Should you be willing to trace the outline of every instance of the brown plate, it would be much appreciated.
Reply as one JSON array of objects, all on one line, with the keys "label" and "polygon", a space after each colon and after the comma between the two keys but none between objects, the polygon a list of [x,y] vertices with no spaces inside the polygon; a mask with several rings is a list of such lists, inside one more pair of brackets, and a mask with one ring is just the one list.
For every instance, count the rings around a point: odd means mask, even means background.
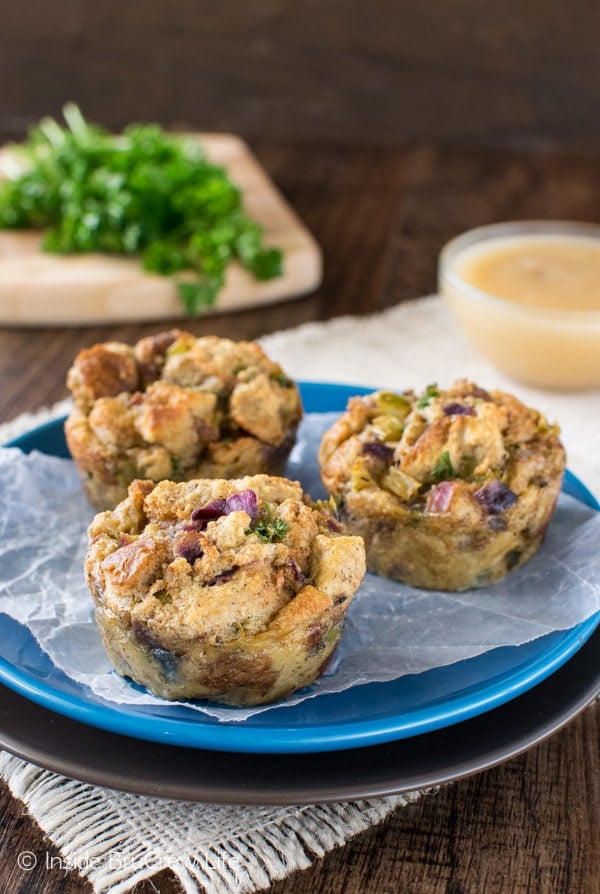
[{"label": "brown plate", "polygon": [[564,666],[538,685],[512,701],[475,718],[438,731],[382,745],[344,751],[293,755],[252,755],[201,750],[146,742],[93,728],[45,709],[0,685],[0,746],[13,754],[58,773],[104,787],[167,798],[205,802],[243,804],[299,804],[322,803],[396,794],[457,780],[507,760],[546,739],[587,706],[600,691],[600,627]]}]

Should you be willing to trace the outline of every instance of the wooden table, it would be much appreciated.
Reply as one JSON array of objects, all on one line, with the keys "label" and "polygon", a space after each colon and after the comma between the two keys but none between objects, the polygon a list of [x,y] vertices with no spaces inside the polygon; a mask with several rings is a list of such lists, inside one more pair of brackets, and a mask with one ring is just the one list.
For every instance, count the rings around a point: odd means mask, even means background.
[{"label": "wooden table", "polygon": [[[364,314],[435,290],[436,254],[447,238],[473,226],[503,219],[546,217],[600,221],[600,172],[596,159],[550,151],[539,153],[445,149],[428,146],[393,148],[296,145],[273,141],[253,144],[253,149],[323,247],[325,262],[324,284],[315,295],[264,310],[194,321],[185,325],[195,333],[252,338],[277,329],[347,313]],[[594,892],[600,890],[600,709],[597,702],[544,744],[506,764],[452,785],[401,810],[302,872],[272,886],[272,894],[378,894],[439,892],[501,894],[533,892]],[[73,356],[79,348],[109,337],[129,341],[166,327],[167,323],[142,327],[45,330],[0,330],[0,422],[65,397],[64,376]],[[6,894],[34,891],[72,893],[92,890],[78,875],[40,864],[34,872],[24,874],[15,862],[20,851],[57,855],[5,787],[0,793],[2,832],[0,839],[0,890]],[[174,894],[181,886],[166,872],[135,889]]]}]

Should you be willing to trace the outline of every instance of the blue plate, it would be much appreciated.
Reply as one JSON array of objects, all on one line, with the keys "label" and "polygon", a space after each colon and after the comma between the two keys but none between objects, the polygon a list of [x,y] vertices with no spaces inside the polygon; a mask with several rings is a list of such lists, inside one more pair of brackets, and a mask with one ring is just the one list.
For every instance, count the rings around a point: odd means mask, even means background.
[{"label": "blue plate", "polygon": [[[600,613],[576,627],[547,635],[523,646],[501,648],[469,660],[386,683],[358,686],[336,695],[323,695],[292,707],[275,708],[240,723],[223,723],[183,706],[152,707],[148,706],[122,707],[103,700],[59,671],[40,649],[27,629],[6,616],[0,614],[0,681],[40,705],[86,724],[140,739],[195,748],[254,753],[304,753],[357,748],[410,737],[447,727],[486,712],[529,690],[565,663],[585,642],[600,622]],[[367,393],[370,389],[334,384],[300,383],[306,412],[341,411],[352,394]],[[68,456],[61,419],[45,424],[9,443],[27,452],[36,449],[51,455]],[[598,502],[579,480],[567,471],[564,484],[565,492],[595,509],[600,509]]]}]

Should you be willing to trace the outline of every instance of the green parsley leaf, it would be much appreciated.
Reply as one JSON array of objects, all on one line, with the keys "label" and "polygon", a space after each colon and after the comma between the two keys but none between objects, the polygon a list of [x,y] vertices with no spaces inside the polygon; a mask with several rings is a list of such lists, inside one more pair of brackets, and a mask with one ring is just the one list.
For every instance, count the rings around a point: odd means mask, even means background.
[{"label": "green parsley leaf", "polygon": [[289,524],[282,519],[273,518],[270,505],[266,503],[262,515],[250,527],[247,532],[256,534],[263,542],[277,542],[283,540],[289,529]]},{"label": "green parsley leaf", "polygon": [[156,124],[135,124],[116,136],[86,121],[76,104],[67,104],[63,110],[66,127],[48,117],[31,130],[26,142],[14,148],[22,162],[18,176],[0,182],[0,228],[45,229],[43,249],[56,253],[99,252],[139,256],[144,269],[172,278],[185,271],[186,277],[177,281],[177,293],[188,314],[193,315],[214,304],[224,283],[227,265],[235,259],[260,281],[274,278],[282,274],[282,253],[277,247],[264,247],[262,227],[244,212],[241,190],[230,180],[225,169],[208,161],[196,139],[168,134]]},{"label": "green parsley leaf", "polygon": [[179,281],[177,284],[178,295],[189,316],[194,316],[206,308],[214,305],[217,299],[221,281],[213,278],[206,278],[193,281]]},{"label": "green parsley leaf", "polygon": [[428,406],[433,398],[437,397],[439,394],[438,388],[436,384],[429,384],[426,389],[423,396],[417,401],[416,406],[418,409],[422,409]]},{"label": "green parsley leaf", "polygon": [[282,275],[282,253],[279,249],[273,248],[268,249],[262,249],[258,251],[249,265],[251,271],[257,280],[262,281],[266,281]]},{"label": "green parsley leaf", "polygon": [[451,460],[449,451],[446,450],[441,453],[437,463],[431,472],[431,478],[436,482],[450,479],[456,476]]}]

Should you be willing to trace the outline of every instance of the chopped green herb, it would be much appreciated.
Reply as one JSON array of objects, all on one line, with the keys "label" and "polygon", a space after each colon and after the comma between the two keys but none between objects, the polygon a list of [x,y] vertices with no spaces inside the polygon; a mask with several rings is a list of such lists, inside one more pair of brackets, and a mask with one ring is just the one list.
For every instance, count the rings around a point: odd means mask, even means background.
[{"label": "chopped green herb", "polygon": [[455,473],[448,450],[442,452],[438,461],[431,473],[431,478],[437,482],[455,477]]},{"label": "chopped green herb", "polygon": [[276,248],[260,249],[255,256],[248,264],[249,268],[257,280],[262,281],[267,281],[282,275],[282,254],[280,250]]},{"label": "chopped green herb", "polygon": [[213,278],[204,280],[188,281],[181,281],[177,283],[177,289],[179,298],[189,316],[193,316],[199,313],[204,309],[213,305],[216,301],[218,293],[224,281]]},{"label": "chopped green herb", "polygon": [[437,397],[439,394],[438,388],[436,384],[429,384],[425,390],[424,394],[417,402],[416,406],[418,409],[422,409],[428,406],[433,398]]},{"label": "chopped green herb", "polygon": [[266,503],[263,511],[257,520],[249,528],[247,533],[254,533],[264,542],[275,542],[283,540],[289,529],[289,525],[282,519],[273,518],[270,505]]},{"label": "chopped green herb", "polygon": [[235,258],[259,280],[269,280],[282,274],[282,251],[264,246],[262,227],[244,212],[240,189],[231,182],[225,169],[209,162],[196,139],[167,134],[159,125],[135,124],[116,136],[86,121],[77,106],[68,103],[63,110],[67,127],[48,117],[32,130],[25,142],[14,149],[24,161],[20,175],[0,182],[0,228],[45,229],[44,250],[57,253],[101,252],[139,256],[144,269],[175,278],[179,297],[188,314],[193,315],[214,304],[225,279],[227,265]]}]

